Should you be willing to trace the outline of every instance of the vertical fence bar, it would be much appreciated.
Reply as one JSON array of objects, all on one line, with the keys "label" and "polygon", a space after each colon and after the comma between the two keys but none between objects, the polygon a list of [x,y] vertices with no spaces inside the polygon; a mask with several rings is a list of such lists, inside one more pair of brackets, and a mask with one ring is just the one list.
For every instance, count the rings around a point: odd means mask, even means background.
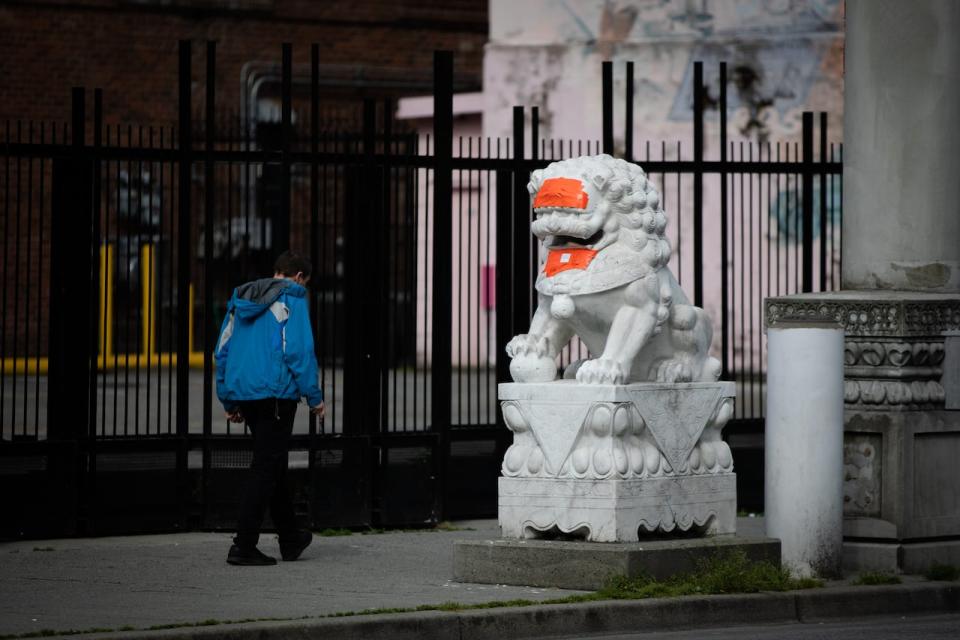
[{"label": "vertical fence bar", "polygon": [[828,217],[827,212],[828,203],[826,189],[827,175],[826,171],[827,153],[827,112],[820,112],[820,148],[819,160],[821,167],[819,175],[819,242],[820,246],[819,285],[820,292],[827,289],[827,239],[828,235],[827,224]]},{"label": "vertical fence bar", "polygon": [[364,349],[363,358],[363,389],[367,390],[363,399],[363,433],[376,435],[381,429],[380,421],[385,390],[385,384],[381,377],[383,366],[383,338],[388,328],[384,311],[386,304],[384,285],[384,255],[386,248],[382,231],[385,223],[381,198],[382,190],[382,176],[375,162],[376,128],[376,102],[372,99],[365,99],[363,107],[363,137],[362,141],[363,167],[361,202],[359,227],[373,229],[372,235],[368,230],[365,237],[372,238],[371,254],[362,259],[364,291],[361,305]]},{"label": "vertical fence bar", "polygon": [[[92,291],[99,290],[100,269],[101,221],[101,168],[99,158],[94,158],[92,166],[92,180],[93,184],[91,258],[93,262],[91,269]],[[95,437],[97,413],[97,385],[98,367],[97,369],[100,319],[100,304],[91,304],[91,327],[89,352],[91,361],[89,391],[89,419],[87,435],[91,438]],[[96,88],[94,92],[94,112],[93,145],[98,151],[102,143],[102,89]],[[40,222],[42,235],[42,216]]]},{"label": "vertical fence bar", "polygon": [[380,347],[381,361],[379,366],[380,386],[381,391],[380,432],[385,434],[396,422],[395,418],[391,423],[390,402],[396,398],[395,393],[391,393],[391,366],[395,361],[397,332],[393,329],[400,326],[399,321],[397,287],[390,284],[396,282],[396,273],[399,261],[399,239],[394,236],[394,219],[392,213],[394,209],[391,197],[392,171],[392,122],[393,104],[391,98],[385,98],[382,107],[382,159],[376,170],[380,177],[379,203],[378,208],[380,223],[377,227],[382,244],[379,272],[376,276],[380,283],[381,313],[376,314],[380,321]]},{"label": "vertical fence bar", "polygon": [[694,280],[694,304],[699,307],[703,306],[703,170],[704,102],[703,71],[703,64],[700,60],[694,63],[694,112],[693,116],[694,134],[694,170],[693,177],[694,201],[693,212],[694,254],[693,258]]},{"label": "vertical fence bar", "polygon": [[291,247],[291,169],[290,152],[293,132],[292,127],[292,44],[283,42],[282,50],[281,109],[281,185],[279,223],[276,233],[276,242],[275,247],[276,253]]},{"label": "vertical fence bar", "polygon": [[613,155],[614,151],[613,120],[613,66],[612,61],[602,61],[602,135],[603,153]]},{"label": "vertical fence bar", "polygon": [[[343,431],[345,435],[358,435],[363,433],[363,381],[364,361],[362,304],[363,288],[363,255],[361,246],[364,230],[362,217],[365,211],[359,165],[347,164],[342,172],[345,183],[343,207],[344,263],[343,285],[344,321],[343,374],[344,378],[343,397]],[[334,211],[338,208],[335,202]]]},{"label": "vertical fence bar", "polygon": [[[317,157],[319,150],[319,45],[314,42],[311,46],[311,64],[310,89],[311,93],[310,144],[311,155],[310,168],[310,250],[310,256],[314,266],[314,279],[319,282],[324,275],[325,261],[319,261],[319,175]],[[308,467],[312,469],[314,465],[314,452],[318,418],[310,412],[308,419],[308,426],[310,441],[308,460]],[[315,323],[321,318],[319,302],[319,287],[313,287],[310,291],[311,315]],[[323,365],[323,358],[321,351],[325,338],[325,326],[321,319],[321,331],[315,343],[315,357]],[[325,391],[323,375],[321,374],[321,390]]]},{"label": "vertical fence bar", "polygon": [[451,330],[452,316],[452,185],[453,121],[453,54],[449,51],[437,51],[434,55],[434,176],[433,265],[432,336],[432,389],[431,408],[433,428],[439,435],[438,485],[439,513],[444,514],[446,507],[446,483],[449,446],[451,410],[452,340]]},{"label": "vertical fence bar", "polygon": [[813,156],[813,112],[803,112],[802,121],[802,193],[801,197],[802,213],[802,292],[813,292],[813,179],[814,175]]},{"label": "vertical fence bar", "polygon": [[626,66],[626,87],[625,110],[624,149],[623,158],[628,161],[633,161],[634,115],[633,111],[634,101],[634,65],[633,61],[627,61]]},{"label": "vertical fence bar", "polygon": [[[26,231],[25,235],[26,243],[25,263],[27,274],[32,271],[32,261],[34,206],[33,190],[34,158],[27,158],[26,221]],[[29,394],[28,389],[30,374],[29,366],[30,322],[24,322],[23,376],[22,413],[24,424],[24,435],[31,438],[36,438],[38,434],[29,432]],[[28,315],[31,308],[30,287],[25,287],[23,292],[24,304],[24,310]],[[32,120],[28,122],[28,131],[27,142],[31,145],[34,141],[34,124]]]},{"label": "vertical fence bar", "polygon": [[540,157],[540,145],[539,122],[539,107],[534,105],[531,109],[531,122],[530,126],[531,130],[531,158],[537,161]]},{"label": "vertical fence bar", "polygon": [[202,508],[205,512],[208,504],[207,491],[210,469],[210,437],[212,433],[212,366],[213,342],[216,329],[213,314],[213,244],[215,193],[213,152],[214,148],[216,89],[216,42],[208,40],[206,50],[205,145],[204,170],[204,275],[203,342],[204,346],[203,363],[203,394],[202,407],[203,411],[202,482]]},{"label": "vertical fence bar", "polygon": [[[538,238],[528,231],[527,235],[530,246],[530,268],[529,273],[530,309],[535,309],[537,305],[537,292],[534,286],[536,281],[539,262],[539,248],[540,244]],[[539,108],[535,106],[531,108],[531,158],[535,160],[539,159]],[[528,175],[523,175],[522,185],[525,186],[528,181]]]},{"label": "vertical fence bar", "polygon": [[729,285],[730,270],[729,265],[728,177],[727,168],[727,82],[726,77],[727,71],[726,62],[721,62],[719,72],[719,110],[720,164],[721,168],[720,177],[721,273],[721,308],[722,328],[721,345],[722,379],[727,380],[729,376],[729,341],[731,320],[730,316]]},{"label": "vertical fence bar", "polygon": [[176,397],[176,432],[180,440],[177,453],[178,490],[181,513],[181,522],[185,523],[189,493],[187,457],[188,452],[189,378],[189,334],[193,312],[190,293],[191,200],[192,181],[191,56],[191,41],[182,39],[179,44],[178,95],[179,100],[178,141],[178,202],[177,257],[177,307],[178,311],[177,334]]},{"label": "vertical fence bar", "polygon": [[[10,224],[10,155],[9,145],[11,141],[10,122],[8,119],[5,124],[4,148],[4,194],[3,198],[4,214],[3,242],[2,265],[3,278],[2,301],[0,305],[0,363],[5,363],[7,359],[6,341],[7,329],[7,313],[8,305],[7,290],[11,287],[7,286],[9,254]],[[0,438],[4,438],[4,423],[6,404],[7,375],[5,366],[0,366]],[[10,439],[14,437],[14,429],[11,424]],[[54,126],[53,131],[54,140],[56,137],[56,129]]]}]

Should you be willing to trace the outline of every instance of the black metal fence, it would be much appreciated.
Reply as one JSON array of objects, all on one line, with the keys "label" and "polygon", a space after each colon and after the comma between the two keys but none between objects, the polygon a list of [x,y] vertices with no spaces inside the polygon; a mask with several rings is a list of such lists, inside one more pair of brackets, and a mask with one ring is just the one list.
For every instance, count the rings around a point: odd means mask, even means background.
[{"label": "black metal fence", "polygon": [[[280,123],[242,122],[226,135],[217,127],[216,47],[207,43],[204,121],[191,118],[191,44],[180,42],[179,120],[175,127],[124,127],[103,123],[101,91],[93,94],[91,119],[84,89],[74,89],[71,124],[7,123],[0,146],[3,242],[0,342],[0,496],[3,536],[71,535],[233,526],[237,484],[250,457],[249,440],[222,417],[213,389],[212,347],[232,287],[268,273],[274,255],[288,246],[312,255],[316,269],[309,293],[328,417],[322,423],[300,411],[291,458],[298,508],[314,527],[413,525],[496,513],[496,481],[509,433],[498,420],[495,383],[509,379],[503,345],[527,328],[534,306],[532,283],[540,264],[526,186],[530,171],[562,157],[613,151],[613,65],[603,63],[603,135],[599,141],[541,141],[537,108],[515,107],[512,139],[454,138],[452,54],[435,54],[434,134],[425,138],[397,128],[391,102],[363,101],[360,131],[325,130],[320,126],[319,47],[313,46],[310,111],[293,124],[290,46],[284,45]],[[762,146],[726,140],[726,66],[719,67],[719,158],[704,157],[705,100],[702,66],[694,63],[692,157],[680,146],[634,145],[631,90],[625,104],[624,156],[640,163],[662,192],[674,251],[671,267],[696,303],[711,311],[724,377],[738,381],[737,420],[727,428],[741,480],[741,504],[762,505],[763,342],[761,297],[832,288],[839,284],[840,149],[828,144],[825,113],[815,146],[813,114],[804,113],[802,143]],[[633,87],[633,64],[626,64],[627,88]]]}]

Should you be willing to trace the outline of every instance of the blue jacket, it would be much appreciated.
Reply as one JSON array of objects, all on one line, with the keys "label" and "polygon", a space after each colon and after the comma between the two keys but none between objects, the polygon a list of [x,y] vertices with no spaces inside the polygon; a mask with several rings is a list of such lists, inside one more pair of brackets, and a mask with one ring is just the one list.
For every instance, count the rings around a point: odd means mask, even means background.
[{"label": "blue jacket", "polygon": [[235,289],[227,307],[227,311],[216,346],[217,394],[226,411],[234,411],[241,401],[275,398],[299,400],[303,396],[311,407],[319,405],[324,398],[318,384],[318,371],[305,288],[287,279],[266,278],[244,284]]}]

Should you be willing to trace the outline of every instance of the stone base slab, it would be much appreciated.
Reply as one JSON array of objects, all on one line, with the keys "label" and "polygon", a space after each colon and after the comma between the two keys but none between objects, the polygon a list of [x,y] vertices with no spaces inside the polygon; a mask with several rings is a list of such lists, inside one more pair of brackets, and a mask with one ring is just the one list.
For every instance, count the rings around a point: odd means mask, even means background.
[{"label": "stone base slab", "polygon": [[733,534],[736,529],[736,475],[732,473],[636,479],[603,479],[515,478],[503,477],[499,479],[499,522],[503,538],[537,538],[557,532],[583,538],[592,542],[637,542],[641,533],[699,530],[701,534]]},{"label": "stone base slab", "polygon": [[845,574],[850,575],[870,571],[898,572],[917,574],[925,573],[933,564],[960,566],[960,540],[941,540],[943,541],[907,543],[887,542],[843,541],[843,569]]},{"label": "stone base slab", "polygon": [[694,571],[698,561],[720,553],[744,551],[749,559],[769,561],[780,566],[780,544],[778,540],[725,535],[708,538],[665,540],[637,543],[596,544],[587,542],[535,540],[505,540],[457,541],[454,546],[454,578],[462,582],[518,585],[567,589],[594,590],[602,588],[612,576],[622,575],[632,579],[646,574],[661,579],[679,573]]}]

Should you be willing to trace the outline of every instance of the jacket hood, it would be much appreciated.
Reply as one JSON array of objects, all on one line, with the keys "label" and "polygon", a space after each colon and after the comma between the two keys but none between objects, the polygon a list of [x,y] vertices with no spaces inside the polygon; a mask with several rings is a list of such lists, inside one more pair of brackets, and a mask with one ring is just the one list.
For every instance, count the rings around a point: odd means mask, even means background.
[{"label": "jacket hood", "polygon": [[306,291],[303,287],[288,279],[268,278],[263,278],[243,284],[235,289],[230,302],[240,317],[245,318],[251,318],[264,313],[283,293],[304,298]]}]

